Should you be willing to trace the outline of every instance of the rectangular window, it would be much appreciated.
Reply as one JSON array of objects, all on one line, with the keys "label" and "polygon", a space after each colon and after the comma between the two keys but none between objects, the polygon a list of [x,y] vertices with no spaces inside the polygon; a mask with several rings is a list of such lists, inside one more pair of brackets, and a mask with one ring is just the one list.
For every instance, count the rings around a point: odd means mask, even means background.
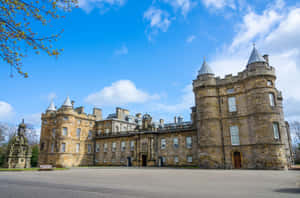
[{"label": "rectangular window", "polygon": [[77,120],[77,124],[80,125],[81,124],[81,120]]},{"label": "rectangular window", "polygon": [[108,134],[109,133],[109,129],[105,129],[105,133]]},{"label": "rectangular window", "polygon": [[80,144],[78,142],[76,145],[76,152],[79,153],[80,151]]},{"label": "rectangular window", "polygon": [[161,149],[165,149],[166,147],[166,140],[165,139],[161,139]]},{"label": "rectangular window", "polygon": [[192,148],[192,137],[186,137],[186,147],[188,148]]},{"label": "rectangular window", "polygon": [[88,153],[91,153],[92,152],[92,148],[91,144],[88,144]]},{"label": "rectangular window", "polygon": [[56,133],[56,129],[54,127],[52,130],[52,136],[55,137]]},{"label": "rectangular window", "polygon": [[66,115],[64,118],[63,116],[63,120],[67,121],[69,119]]},{"label": "rectangular window", "polygon": [[76,134],[78,138],[80,138],[81,130],[81,128],[77,128]]},{"label": "rectangular window", "polygon": [[268,80],[267,82],[267,86],[272,86],[273,84],[271,80]]},{"label": "rectangular window", "polygon": [[176,165],[179,161],[178,157],[176,155],[174,158],[174,162]]},{"label": "rectangular window", "polygon": [[89,130],[88,135],[88,139],[91,139],[92,137],[92,132],[93,131]]},{"label": "rectangular window", "polygon": [[236,104],[236,98],[234,97],[229,97],[228,100],[228,104],[229,112],[236,112],[237,111]]},{"label": "rectangular window", "polygon": [[96,152],[99,152],[100,150],[100,145],[98,144],[96,144]]},{"label": "rectangular window", "polygon": [[133,141],[131,141],[130,144],[130,150],[133,151],[134,151],[135,142]]},{"label": "rectangular window", "polygon": [[121,143],[121,151],[124,152],[126,148],[126,143],[127,142],[123,141]]},{"label": "rectangular window", "polygon": [[116,150],[116,142],[113,142],[112,145],[112,152],[115,152]]},{"label": "rectangular window", "polygon": [[98,129],[97,133],[99,137],[101,135],[102,131],[101,129]]},{"label": "rectangular window", "polygon": [[104,146],[104,152],[107,152],[107,143],[105,143]]},{"label": "rectangular window", "polygon": [[176,137],[177,138],[173,138],[173,144],[174,148],[178,148],[179,146],[178,142],[178,138]]},{"label": "rectangular window", "polygon": [[68,128],[64,127],[63,130],[63,136],[67,136],[68,134]]},{"label": "rectangular window", "polygon": [[273,128],[274,138],[278,140],[280,138],[279,131],[279,124],[276,122],[273,123]]},{"label": "rectangular window", "polygon": [[192,156],[188,156],[187,158],[187,162],[191,163],[193,160],[192,161]]},{"label": "rectangular window", "polygon": [[273,107],[275,106],[275,97],[273,93],[269,93],[270,106]]},{"label": "rectangular window", "polygon": [[52,143],[51,146],[51,151],[53,154],[54,150],[54,143]]},{"label": "rectangular window", "polygon": [[239,134],[239,130],[238,126],[232,126],[230,127],[231,141],[232,145],[240,145]]},{"label": "rectangular window", "polygon": [[229,88],[231,89],[227,89],[227,93],[229,94],[234,93],[234,88]]},{"label": "rectangular window", "polygon": [[61,145],[61,152],[66,152],[66,145],[67,144],[63,143]]}]

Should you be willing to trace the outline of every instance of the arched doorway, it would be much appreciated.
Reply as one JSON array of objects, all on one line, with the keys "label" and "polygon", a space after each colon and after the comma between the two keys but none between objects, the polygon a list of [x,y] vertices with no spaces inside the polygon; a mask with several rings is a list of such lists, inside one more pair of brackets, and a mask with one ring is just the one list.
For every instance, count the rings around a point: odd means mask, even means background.
[{"label": "arched doorway", "polygon": [[236,150],[233,154],[234,166],[234,168],[239,169],[241,168],[241,153],[237,151]]}]

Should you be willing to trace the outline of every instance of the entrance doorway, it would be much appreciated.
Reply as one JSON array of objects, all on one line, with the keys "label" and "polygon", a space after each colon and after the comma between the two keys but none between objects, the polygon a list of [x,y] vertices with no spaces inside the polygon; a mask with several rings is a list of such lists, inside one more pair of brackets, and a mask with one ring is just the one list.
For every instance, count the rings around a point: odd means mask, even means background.
[{"label": "entrance doorway", "polygon": [[133,166],[132,165],[131,157],[127,157],[127,166],[129,167]]},{"label": "entrance doorway", "polygon": [[142,155],[142,166],[147,166],[147,155]]},{"label": "entrance doorway", "polygon": [[162,167],[164,165],[163,162],[163,158],[161,157],[159,157],[159,165],[158,163],[159,167]]},{"label": "entrance doorway", "polygon": [[233,156],[234,155],[233,157],[234,159],[234,168],[239,169],[241,168],[241,156],[240,152],[236,152],[238,151],[234,152]]}]

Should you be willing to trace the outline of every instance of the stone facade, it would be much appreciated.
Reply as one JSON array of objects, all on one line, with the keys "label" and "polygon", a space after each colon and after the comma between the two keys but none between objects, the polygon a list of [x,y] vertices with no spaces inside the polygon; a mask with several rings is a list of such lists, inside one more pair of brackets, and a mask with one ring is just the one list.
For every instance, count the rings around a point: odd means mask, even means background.
[{"label": "stone facade", "polygon": [[15,135],[11,141],[8,146],[7,168],[30,168],[31,166],[31,149],[25,136],[26,126],[23,120],[23,123],[19,125],[18,129],[18,133]]},{"label": "stone facade", "polygon": [[192,107],[191,122],[183,122],[181,116],[174,123],[164,124],[162,118],[159,123],[153,122],[151,116],[138,114],[134,116],[130,115],[128,110],[117,108],[115,113],[109,115],[106,119],[102,119],[102,113],[100,109],[94,109],[93,115],[84,114],[83,107],[74,109],[68,98],[64,105],[58,110],[51,104],[45,114],[42,114],[41,149],[39,163],[57,166],[102,165],[133,166],[198,166],[204,168],[224,168],[228,169],[235,168],[260,169],[285,169],[291,165],[291,153],[289,129],[288,125],[284,120],[281,92],[276,89],[275,84],[276,77],[274,68],[269,65],[267,56],[261,57],[254,47],[246,69],[236,76],[228,75],[223,78],[216,77],[205,61],[196,80],[193,81],[193,89],[195,96],[195,107]]}]

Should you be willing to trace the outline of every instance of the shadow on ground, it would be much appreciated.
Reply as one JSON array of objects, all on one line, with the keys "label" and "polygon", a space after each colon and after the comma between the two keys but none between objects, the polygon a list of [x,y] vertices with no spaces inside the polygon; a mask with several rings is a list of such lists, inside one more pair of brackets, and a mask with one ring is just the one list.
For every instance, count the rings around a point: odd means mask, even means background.
[{"label": "shadow on ground", "polygon": [[300,188],[283,188],[281,189],[275,190],[275,192],[284,193],[296,194],[300,194]]}]

